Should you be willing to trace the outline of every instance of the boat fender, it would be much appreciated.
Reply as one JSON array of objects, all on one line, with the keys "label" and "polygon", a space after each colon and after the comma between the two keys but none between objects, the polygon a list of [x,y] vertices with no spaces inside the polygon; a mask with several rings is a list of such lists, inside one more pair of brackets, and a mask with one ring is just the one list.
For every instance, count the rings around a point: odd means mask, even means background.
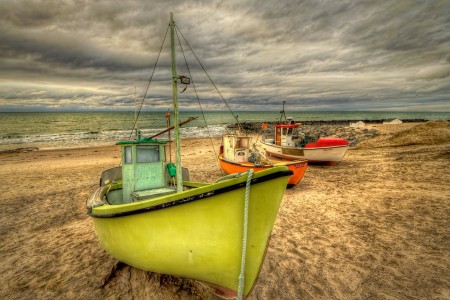
[{"label": "boat fender", "polygon": [[167,166],[168,171],[170,176],[173,177],[177,176],[176,175],[176,168],[174,163],[168,163]]}]

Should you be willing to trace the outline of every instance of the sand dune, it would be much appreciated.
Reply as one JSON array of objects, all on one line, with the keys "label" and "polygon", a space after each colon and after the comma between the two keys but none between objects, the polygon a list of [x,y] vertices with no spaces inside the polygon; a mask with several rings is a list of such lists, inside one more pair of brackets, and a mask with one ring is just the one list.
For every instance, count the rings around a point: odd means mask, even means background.
[{"label": "sand dune", "polygon": [[[309,167],[300,185],[286,192],[272,235],[270,244],[257,284],[248,299],[370,299],[450,299],[450,122],[430,122],[415,124],[373,125],[380,133],[377,137],[361,143],[349,151],[341,164],[335,167]],[[118,165],[120,158],[119,148],[113,146],[78,149],[42,150],[23,153],[0,153],[0,177],[3,183],[0,204],[1,269],[0,278],[3,285],[0,291],[0,299],[59,298],[94,299],[111,297],[165,299],[207,299],[214,298],[203,285],[195,281],[138,270],[117,262],[106,254],[95,238],[92,222],[86,214],[85,202],[98,183],[98,176],[103,169]],[[223,175],[214,157],[221,140],[202,140],[182,140],[183,164],[190,168],[192,180],[211,181]]]}]

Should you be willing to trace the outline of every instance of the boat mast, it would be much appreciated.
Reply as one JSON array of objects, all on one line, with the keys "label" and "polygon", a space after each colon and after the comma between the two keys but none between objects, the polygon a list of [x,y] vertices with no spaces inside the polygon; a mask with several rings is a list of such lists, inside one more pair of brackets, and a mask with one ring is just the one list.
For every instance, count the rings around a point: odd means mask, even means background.
[{"label": "boat mast", "polygon": [[134,101],[134,121],[136,125],[135,130],[135,134],[137,139],[138,134],[137,121],[137,104],[136,91],[136,87],[135,85]]},{"label": "boat mast", "polygon": [[176,151],[176,180],[177,192],[181,192],[183,187],[182,182],[182,170],[181,163],[180,144],[179,121],[178,110],[177,87],[177,83],[178,77],[176,71],[175,41],[174,34],[174,30],[175,24],[173,20],[173,14],[171,11],[170,16],[170,22],[171,44],[172,68],[172,80],[173,92],[174,114],[174,124],[175,122],[174,136]]}]

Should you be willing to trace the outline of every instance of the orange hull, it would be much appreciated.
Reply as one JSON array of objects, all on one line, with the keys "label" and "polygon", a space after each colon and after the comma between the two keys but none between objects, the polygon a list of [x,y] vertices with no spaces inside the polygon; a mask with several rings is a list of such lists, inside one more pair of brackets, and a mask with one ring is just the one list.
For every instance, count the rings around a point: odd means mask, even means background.
[{"label": "orange hull", "polygon": [[276,166],[287,166],[289,170],[293,171],[293,175],[289,179],[288,183],[288,187],[292,187],[298,184],[302,178],[307,168],[308,160],[284,161],[277,161],[271,160],[272,165],[266,164],[268,165],[258,166],[256,167],[253,163],[249,162],[243,162],[241,163],[233,162],[223,159],[223,154],[219,154],[219,159],[220,165],[223,171],[228,174],[240,173],[248,171],[249,169],[253,169],[256,172],[260,171]]}]

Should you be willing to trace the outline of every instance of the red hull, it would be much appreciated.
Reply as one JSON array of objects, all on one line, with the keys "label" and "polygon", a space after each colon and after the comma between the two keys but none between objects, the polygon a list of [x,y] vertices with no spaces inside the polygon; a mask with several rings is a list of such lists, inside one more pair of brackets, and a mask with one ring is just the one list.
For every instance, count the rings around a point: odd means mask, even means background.
[{"label": "red hull", "polygon": [[319,138],[317,142],[311,143],[307,143],[305,146],[305,148],[320,148],[338,146],[345,146],[349,145],[349,142],[343,139],[337,138]]}]

